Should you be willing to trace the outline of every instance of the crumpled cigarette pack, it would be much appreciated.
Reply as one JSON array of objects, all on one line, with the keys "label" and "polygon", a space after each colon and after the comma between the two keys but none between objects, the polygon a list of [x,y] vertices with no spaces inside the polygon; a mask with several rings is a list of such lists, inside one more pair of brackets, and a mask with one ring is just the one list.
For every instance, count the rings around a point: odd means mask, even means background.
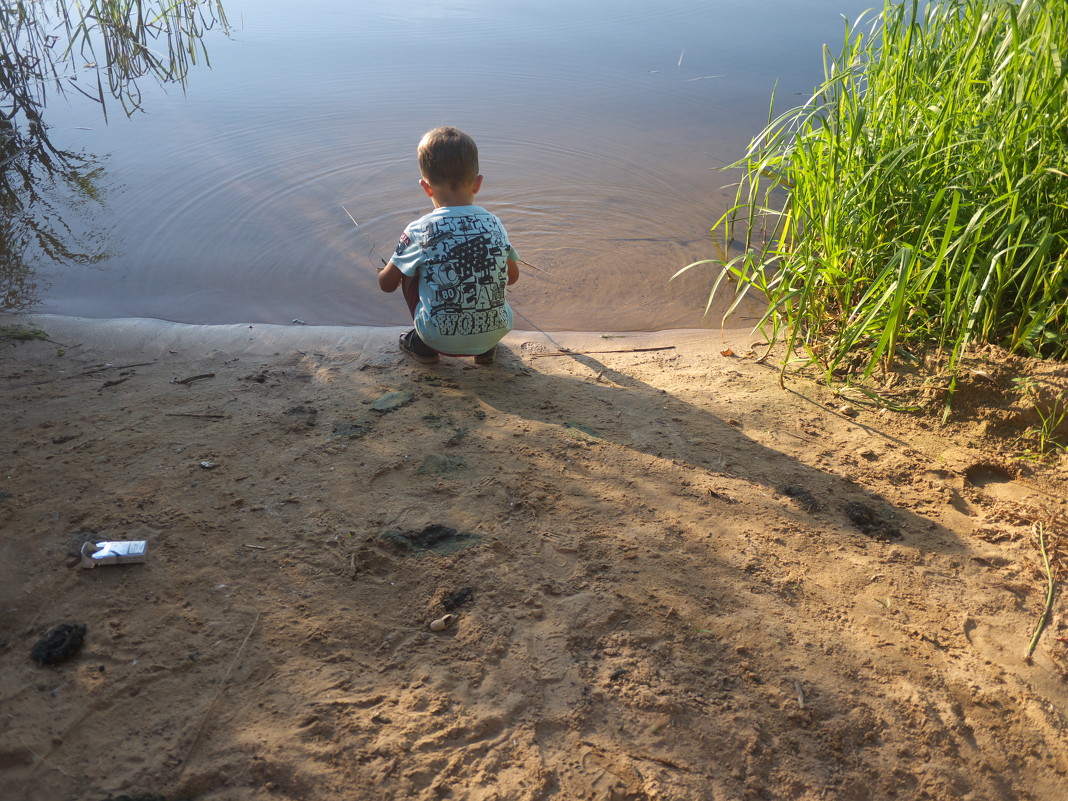
[{"label": "crumpled cigarette pack", "polygon": [[102,565],[140,563],[145,562],[147,554],[147,541],[141,540],[119,541],[86,542],[81,549],[81,568],[92,568]]}]

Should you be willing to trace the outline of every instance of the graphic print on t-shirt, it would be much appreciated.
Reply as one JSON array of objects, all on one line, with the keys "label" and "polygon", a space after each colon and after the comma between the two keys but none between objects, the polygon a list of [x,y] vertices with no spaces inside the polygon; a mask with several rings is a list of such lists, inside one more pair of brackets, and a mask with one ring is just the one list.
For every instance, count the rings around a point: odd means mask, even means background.
[{"label": "graphic print on t-shirt", "polygon": [[492,219],[478,216],[439,218],[428,223],[424,246],[427,256],[423,266],[423,275],[429,294],[429,313],[440,334],[445,336],[479,334],[498,330],[509,325],[504,309],[507,278],[506,254],[508,245],[501,229],[492,223]]}]

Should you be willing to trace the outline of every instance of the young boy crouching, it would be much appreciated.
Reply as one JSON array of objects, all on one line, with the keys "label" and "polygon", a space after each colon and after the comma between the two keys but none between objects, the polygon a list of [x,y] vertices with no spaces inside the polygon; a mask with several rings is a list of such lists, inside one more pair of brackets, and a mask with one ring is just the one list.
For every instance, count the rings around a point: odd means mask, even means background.
[{"label": "young boy crouching", "polygon": [[436,363],[440,354],[455,356],[474,356],[476,364],[492,364],[497,343],[514,327],[513,313],[506,299],[506,287],[519,280],[518,257],[499,218],[473,203],[484,179],[478,172],[478,150],[471,137],[455,128],[441,126],[424,134],[417,150],[422,189],[433,203],[435,210],[407,225],[388,264],[379,272],[379,288],[388,293],[401,287],[416,327],[400,336],[400,348],[424,364]]}]

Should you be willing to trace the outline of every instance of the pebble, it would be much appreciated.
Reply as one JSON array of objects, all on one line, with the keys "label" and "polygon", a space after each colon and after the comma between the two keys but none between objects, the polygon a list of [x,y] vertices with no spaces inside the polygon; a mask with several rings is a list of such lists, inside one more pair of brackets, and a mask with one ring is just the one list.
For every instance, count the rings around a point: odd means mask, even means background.
[{"label": "pebble", "polygon": [[447,614],[442,617],[435,620],[431,623],[429,627],[431,631],[438,632],[443,631],[449,627],[454,623],[456,616],[452,614]]}]

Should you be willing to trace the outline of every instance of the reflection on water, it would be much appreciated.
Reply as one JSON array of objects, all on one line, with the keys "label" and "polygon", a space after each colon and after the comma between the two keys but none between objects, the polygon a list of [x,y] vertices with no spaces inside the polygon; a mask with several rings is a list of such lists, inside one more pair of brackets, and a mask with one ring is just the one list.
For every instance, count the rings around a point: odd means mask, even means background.
[{"label": "reflection on water", "polygon": [[378,292],[368,244],[341,208],[346,207],[386,254],[406,222],[426,211],[414,160],[415,145],[424,130],[442,124],[458,125],[478,141],[485,181],[479,200],[503,219],[522,258],[542,269],[526,272],[510,296],[522,322],[550,329],[620,330],[715,325],[718,317],[702,318],[710,277],[695,271],[669,286],[666,280],[682,265],[712,255],[709,228],[733,194],[720,167],[736,159],[767,119],[767,102],[774,84],[785,104],[802,99],[822,75],[820,45],[841,37],[843,12],[853,19],[868,4],[853,0],[664,0],[653,7],[645,0],[311,0],[225,0],[233,35],[211,41],[212,69],[192,71],[186,95],[146,84],[137,97],[146,114],[113,116],[105,127],[88,103],[53,104],[48,114],[66,149],[108,153],[108,182],[125,187],[97,222],[112,232],[110,255],[95,267],[56,270],[39,306],[43,311],[90,316],[140,316],[199,323],[306,321],[311,324],[402,324],[404,305]]},{"label": "reflection on water", "polygon": [[18,128],[10,119],[0,119],[0,308],[7,310],[28,310],[41,303],[42,291],[39,269],[44,261],[82,266],[94,264],[107,258],[105,237],[92,229],[100,201],[99,184],[104,172],[93,158],[55,148],[48,140],[45,127],[37,120]]},{"label": "reflection on water", "polygon": [[104,187],[114,188],[97,156],[54,145],[45,116],[49,95],[73,92],[94,102],[106,119],[109,102],[115,99],[127,115],[141,108],[140,78],[150,76],[160,83],[184,83],[190,65],[207,54],[197,42],[204,31],[225,18],[219,5],[178,2],[143,3],[139,0],[91,0],[87,5],[20,0],[5,4],[0,15],[0,309],[27,310],[39,305],[46,292],[44,271],[52,264],[82,268],[111,259]]}]

